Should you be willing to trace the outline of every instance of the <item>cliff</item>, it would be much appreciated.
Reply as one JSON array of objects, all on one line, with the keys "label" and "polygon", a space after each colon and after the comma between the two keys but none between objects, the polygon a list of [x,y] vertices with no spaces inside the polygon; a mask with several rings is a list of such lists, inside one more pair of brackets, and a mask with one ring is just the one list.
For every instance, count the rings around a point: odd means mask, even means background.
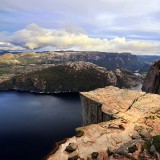
[{"label": "cliff", "polygon": [[75,160],[79,159],[88,160],[92,159],[103,160],[140,160],[144,159],[148,160],[160,158],[160,129],[159,125],[160,103],[160,95],[148,94],[144,92],[136,92],[138,91],[120,89],[115,87],[107,87],[88,92],[82,92],[81,95],[82,104],[84,120],[84,124],[89,126],[77,128],[78,134],[77,136],[70,138],[65,142],[60,145],[55,152],[48,157],[48,160]]},{"label": "cliff", "polygon": [[142,91],[148,92],[151,93],[160,94],[160,61],[159,61],[155,63],[154,63],[151,67],[145,79],[142,87]]}]

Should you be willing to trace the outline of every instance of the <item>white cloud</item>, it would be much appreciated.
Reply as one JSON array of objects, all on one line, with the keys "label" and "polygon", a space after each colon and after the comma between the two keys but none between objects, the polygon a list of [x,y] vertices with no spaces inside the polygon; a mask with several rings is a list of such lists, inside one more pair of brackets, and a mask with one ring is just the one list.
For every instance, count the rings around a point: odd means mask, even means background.
[{"label": "white cloud", "polygon": [[9,51],[9,50],[13,51],[17,51],[24,50],[24,48],[20,46],[15,45],[7,42],[1,42],[0,40],[0,50],[2,50],[7,51],[5,50]]},{"label": "white cloud", "polygon": [[160,54],[160,42],[156,41],[143,41],[135,40],[129,41],[124,37],[117,37],[113,39],[109,40],[108,39],[94,38],[90,37],[86,34],[79,33],[75,33],[60,29],[49,29],[43,28],[35,24],[30,24],[24,29],[20,30],[16,32],[12,35],[4,38],[4,40],[8,43],[2,44],[0,44],[0,49],[6,49],[15,50],[16,48],[21,50],[22,49],[29,49],[33,50],[36,49],[51,48],[55,50],[64,49],[84,50],[89,51],[98,51],[117,52],[129,52],[139,54],[137,53],[144,54]]},{"label": "white cloud", "polygon": [[79,0],[19,0],[0,0],[0,10],[1,14],[0,21],[1,25],[0,27],[0,31],[7,30],[5,31],[13,32],[22,28],[26,25],[34,22],[35,23],[41,26],[49,28],[68,28],[69,33],[72,30],[77,31],[81,30],[81,32],[86,31],[89,36],[110,38],[113,37],[126,37],[132,39],[134,34],[134,38],[139,37],[138,39],[159,39],[160,33],[160,0],[87,0],[85,1]]}]

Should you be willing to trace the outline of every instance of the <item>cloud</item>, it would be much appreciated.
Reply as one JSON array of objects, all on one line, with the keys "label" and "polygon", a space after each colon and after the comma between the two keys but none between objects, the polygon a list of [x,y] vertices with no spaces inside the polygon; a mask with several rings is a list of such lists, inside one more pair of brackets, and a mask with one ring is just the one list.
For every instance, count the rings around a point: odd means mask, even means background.
[{"label": "cloud", "polygon": [[6,42],[1,42],[0,40],[0,50],[9,51],[22,51],[25,49],[23,47],[19,46],[17,46],[13,44]]},{"label": "cloud", "polygon": [[90,37],[86,34],[85,33],[71,32],[67,30],[61,29],[49,29],[41,27],[35,24],[30,24],[25,28],[21,30],[17,31],[10,36],[6,36],[5,38],[1,38],[7,43],[0,43],[0,49],[6,50],[5,49],[15,50],[16,48],[21,50],[23,49],[27,49],[32,50],[39,49],[50,48],[50,50],[59,50],[63,49],[65,50],[70,49],[75,50],[96,51],[117,52],[129,52],[139,54],[160,54],[160,42],[156,41],[150,41],[128,40],[127,41],[125,37],[117,37],[109,40],[109,39],[96,38]]},{"label": "cloud", "polygon": [[41,26],[48,28],[66,28],[69,26],[68,30],[72,30],[77,26],[86,31],[89,36],[109,38],[116,37],[124,37],[132,39],[134,34],[134,38],[138,37],[142,40],[147,39],[158,39],[160,36],[160,20],[159,16],[160,10],[160,0],[96,0],[88,0],[86,1],[78,0],[29,0],[25,1],[19,0],[1,0],[0,7],[0,31],[4,31],[15,32],[15,31],[23,28],[27,25],[31,23],[35,23]]},{"label": "cloud", "polygon": [[36,0],[29,0],[25,1],[17,0],[1,0],[1,4],[0,9],[4,11],[10,11],[15,12],[19,11],[17,9],[25,11],[29,11],[33,12],[34,11],[40,13],[42,10],[47,11],[51,11],[55,10],[61,12],[63,11],[67,13],[83,13],[88,15],[90,14],[94,14],[94,15],[102,11],[102,13],[113,13],[117,14],[118,13],[122,15],[127,15],[125,14],[132,15],[146,13],[153,12],[151,11],[159,10],[159,4],[160,4],[159,0],[140,0],[142,1],[136,0],[108,0],[89,0],[85,1],[77,0],[66,0],[68,1],[62,0],[40,0],[42,1]]}]

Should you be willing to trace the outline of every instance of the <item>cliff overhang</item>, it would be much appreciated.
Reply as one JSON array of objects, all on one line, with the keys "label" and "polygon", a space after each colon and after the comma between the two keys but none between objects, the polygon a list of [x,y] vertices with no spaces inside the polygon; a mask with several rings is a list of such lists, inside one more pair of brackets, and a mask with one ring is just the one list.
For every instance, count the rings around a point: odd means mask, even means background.
[{"label": "cliff overhang", "polygon": [[[131,90],[121,89],[115,87],[111,87],[101,88],[93,91],[81,93],[82,106],[83,110],[84,122],[85,127],[81,127],[76,130],[82,130],[84,134],[80,137],[73,137],[69,139],[63,144],[60,145],[58,150],[52,155],[47,159],[51,160],[55,160],[60,159],[67,160],[73,157],[86,160],[89,159],[93,159],[93,155],[96,156],[98,160],[107,159],[116,159],[115,156],[117,156],[117,159],[142,159],[147,156],[149,160],[154,157],[159,157],[159,151],[157,151],[155,146],[151,143],[153,142],[152,137],[155,137],[160,134],[160,128],[159,124],[160,118],[160,96],[143,92],[139,92]],[[67,146],[74,143],[77,147],[73,153],[69,153],[65,150]],[[149,143],[150,144],[149,151],[154,149],[154,154],[151,155],[147,152],[148,148],[144,146]]]}]

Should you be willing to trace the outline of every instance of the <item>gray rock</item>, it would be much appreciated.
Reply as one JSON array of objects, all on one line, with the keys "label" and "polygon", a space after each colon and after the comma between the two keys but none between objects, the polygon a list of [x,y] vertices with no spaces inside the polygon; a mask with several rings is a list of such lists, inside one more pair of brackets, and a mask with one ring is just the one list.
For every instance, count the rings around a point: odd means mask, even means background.
[{"label": "gray rock", "polygon": [[92,154],[92,158],[94,159],[98,159],[97,158],[99,154],[98,152],[93,152]]},{"label": "gray rock", "polygon": [[134,128],[135,131],[140,132],[138,131],[142,130],[142,127],[137,125],[135,125]]},{"label": "gray rock", "polygon": [[140,139],[141,137],[138,133],[137,134],[133,134],[132,137],[132,139]]},{"label": "gray rock", "polygon": [[78,152],[73,152],[69,155],[68,160],[77,160],[79,157],[77,153]]},{"label": "gray rock", "polygon": [[73,143],[71,143],[66,147],[65,151],[70,153],[76,150],[77,148],[77,144]]},{"label": "gray rock", "polygon": [[107,153],[109,157],[110,156],[114,153],[115,149],[112,147],[108,147]]},{"label": "gray rock", "polygon": [[124,144],[118,148],[115,152],[116,154],[125,155],[129,153],[133,153],[133,151],[137,148],[136,145],[136,143],[140,140],[135,140],[137,139],[133,140],[132,140]]},{"label": "gray rock", "polygon": [[148,133],[149,133],[146,129],[142,129],[139,133],[142,138],[147,138],[148,137]]},{"label": "gray rock", "polygon": [[156,154],[156,150],[154,146],[155,145],[151,145],[150,152],[154,154]]},{"label": "gray rock", "polygon": [[133,153],[138,149],[136,145],[134,145],[129,147],[128,146],[128,151],[129,153]]}]

